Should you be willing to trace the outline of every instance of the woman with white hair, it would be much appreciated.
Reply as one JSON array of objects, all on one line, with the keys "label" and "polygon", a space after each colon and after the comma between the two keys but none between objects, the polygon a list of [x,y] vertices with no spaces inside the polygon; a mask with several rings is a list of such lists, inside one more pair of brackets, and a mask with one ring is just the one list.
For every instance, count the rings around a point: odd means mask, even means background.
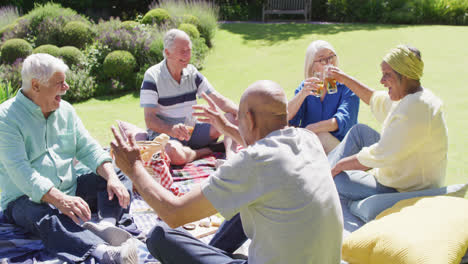
[{"label": "woman with white hair", "polygon": [[380,81],[389,91],[374,91],[354,78],[335,67],[329,69],[328,73],[338,81],[347,85],[362,100],[371,107],[372,112],[378,121],[382,122],[381,135],[367,126],[359,124],[352,128],[343,140],[328,156],[336,186],[341,196],[351,200],[359,200],[375,194],[387,192],[407,192],[439,187],[443,184],[447,162],[448,139],[447,130],[442,111],[442,101],[427,89],[422,87],[420,81],[423,74],[424,64],[419,50],[410,46],[400,45],[385,56],[381,64],[382,76]]},{"label": "woman with white hair", "polygon": [[[323,74],[327,65],[334,66],[338,66],[338,57],[334,49],[331,44],[323,40],[316,40],[309,45],[306,52],[304,71],[305,80],[299,86],[295,91],[295,97],[288,103],[288,116],[289,124],[293,126],[309,129],[317,134],[327,154],[342,140],[350,128],[357,123],[357,119],[359,107],[359,98],[343,84],[339,82],[336,83],[337,89],[336,93],[327,93],[327,89],[324,89],[322,84],[318,85],[324,80],[317,78],[317,74]],[[313,92],[322,88],[323,92],[319,97]]]}]

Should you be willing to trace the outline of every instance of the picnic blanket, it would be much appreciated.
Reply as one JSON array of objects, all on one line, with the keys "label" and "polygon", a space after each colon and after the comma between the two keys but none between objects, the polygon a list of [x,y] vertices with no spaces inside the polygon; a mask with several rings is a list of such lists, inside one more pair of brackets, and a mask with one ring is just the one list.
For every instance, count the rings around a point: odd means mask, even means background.
[{"label": "picnic blanket", "polygon": [[[43,243],[37,238],[26,232],[21,228],[7,223],[0,207],[0,264],[30,264],[28,263],[60,264],[64,263],[45,251]],[[131,204],[130,215],[133,217],[134,223],[130,225],[118,225],[142,240],[138,244],[140,263],[159,263],[149,253],[144,242],[145,236],[159,220],[157,216],[143,199],[136,193],[134,193],[134,199]],[[195,185],[200,183],[215,171],[216,160],[220,158],[224,158],[224,154],[216,153],[183,166],[176,166],[172,167],[172,175],[174,182],[172,187],[177,188],[179,192],[184,193],[188,192]],[[93,258],[89,258],[84,264],[97,264],[98,262]],[[202,241],[207,242],[210,240],[211,236],[203,238]]]}]

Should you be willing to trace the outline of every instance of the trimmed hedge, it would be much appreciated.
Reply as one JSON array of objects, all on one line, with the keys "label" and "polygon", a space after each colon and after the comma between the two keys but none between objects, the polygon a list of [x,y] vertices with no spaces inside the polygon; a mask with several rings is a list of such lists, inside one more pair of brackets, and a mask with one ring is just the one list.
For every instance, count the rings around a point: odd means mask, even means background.
[{"label": "trimmed hedge", "polygon": [[83,60],[84,59],[83,54],[78,48],[71,46],[64,46],[66,47],[61,47],[59,50],[59,55],[70,68],[72,67],[70,66],[81,64]]},{"label": "trimmed hedge", "polygon": [[58,57],[60,52],[60,50],[57,46],[49,44],[45,44],[47,45],[42,45],[38,47],[33,50],[33,53],[44,53],[49,54],[55,57]]},{"label": "trimmed hedge", "polygon": [[195,26],[191,24],[183,23],[177,28],[185,32],[189,35],[192,40],[196,39],[200,37],[200,34],[196,27],[197,26]]},{"label": "trimmed hedge", "polygon": [[94,34],[90,26],[82,22],[78,21],[71,21],[66,24],[63,30],[64,36],[65,37],[64,44],[74,46],[80,48],[84,48],[86,44],[91,43],[93,40]]},{"label": "trimmed hedge", "polygon": [[128,21],[123,21],[121,24],[121,28],[127,29],[128,30],[132,30],[139,25],[140,25],[139,23],[135,21],[130,20]]},{"label": "trimmed hedge", "polygon": [[141,22],[141,23],[146,24],[156,24],[160,25],[170,20],[171,17],[170,16],[169,12],[164,9],[160,8],[155,8],[157,9],[153,9],[146,13]]},{"label": "trimmed hedge", "polygon": [[131,78],[134,73],[137,63],[135,57],[128,51],[117,50],[108,54],[105,59],[103,65],[103,69],[106,76],[112,78],[116,78],[125,81]]},{"label": "trimmed hedge", "polygon": [[1,50],[1,61],[5,63],[10,63],[10,64],[14,62],[18,59],[21,58],[25,58],[32,53],[32,47],[26,40],[20,39],[12,39],[8,40],[2,45]]}]

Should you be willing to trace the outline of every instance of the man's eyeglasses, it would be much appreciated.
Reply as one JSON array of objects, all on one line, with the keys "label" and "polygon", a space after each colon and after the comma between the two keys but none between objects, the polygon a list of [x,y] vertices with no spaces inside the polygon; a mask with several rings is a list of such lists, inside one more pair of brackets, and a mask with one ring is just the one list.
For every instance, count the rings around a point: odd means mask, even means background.
[{"label": "man's eyeglasses", "polygon": [[316,60],[313,62],[318,62],[322,64],[323,65],[332,64],[330,63],[334,62],[336,55],[334,54],[328,57],[319,59],[320,60]]}]

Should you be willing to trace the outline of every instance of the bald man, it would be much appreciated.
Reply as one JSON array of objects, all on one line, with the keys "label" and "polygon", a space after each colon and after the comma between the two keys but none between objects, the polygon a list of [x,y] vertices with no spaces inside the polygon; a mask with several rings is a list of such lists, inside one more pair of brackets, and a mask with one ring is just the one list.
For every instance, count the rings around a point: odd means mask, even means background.
[{"label": "bald man", "polygon": [[[217,105],[205,95],[210,106],[197,106],[198,115],[224,133],[247,147],[226,161],[207,181],[181,197],[176,197],[156,182],[144,169],[139,152],[134,139],[130,137],[128,145],[112,128],[116,139],[111,145],[118,165],[131,179],[142,196],[166,224],[157,225],[151,232],[147,240],[148,250],[162,263],[263,263],[339,263],[341,258],[341,249],[343,224],[338,195],[334,186],[326,156],[316,135],[306,129],[287,127],[287,101],[283,90],[279,85],[271,81],[258,81],[247,88],[241,99],[238,115],[238,127],[228,121],[221,113]],[[205,244],[194,238],[181,228],[172,229],[217,213],[218,211],[228,220],[239,212],[246,235],[251,239],[248,260],[233,259],[229,253]]]}]

